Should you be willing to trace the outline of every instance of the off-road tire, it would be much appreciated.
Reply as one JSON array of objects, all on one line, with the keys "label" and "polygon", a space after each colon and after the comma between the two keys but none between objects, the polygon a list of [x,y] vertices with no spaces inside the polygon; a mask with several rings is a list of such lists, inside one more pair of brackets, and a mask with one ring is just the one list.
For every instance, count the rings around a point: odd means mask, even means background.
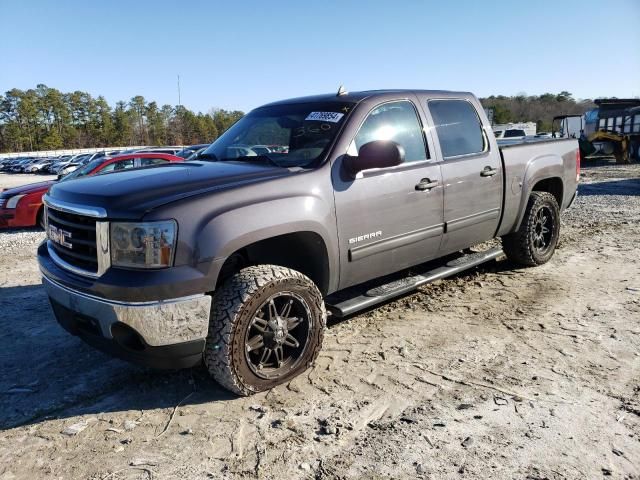
[{"label": "off-road tire", "polygon": [[[502,237],[502,247],[509,260],[525,266],[534,266],[541,265],[550,260],[554,252],[559,238],[560,226],[560,209],[554,196],[547,192],[534,192],[530,195],[523,220],[518,231]],[[542,251],[534,246],[535,241],[537,217],[542,208],[551,213],[553,222],[551,236],[548,246]]]},{"label": "off-road tire", "polygon": [[[326,324],[326,311],[321,293],[313,282],[301,273],[285,267],[270,265],[259,265],[245,268],[230,277],[214,294],[212,304],[208,336],[204,353],[204,362],[210,374],[220,385],[234,393],[243,396],[271,389],[277,385],[287,382],[307,369],[315,362],[321,348]],[[267,379],[261,378],[252,372],[245,354],[245,336],[257,311],[264,302],[274,294],[285,291],[293,292],[303,298],[312,314],[307,342],[296,368],[292,368],[286,375],[276,379]]]}]

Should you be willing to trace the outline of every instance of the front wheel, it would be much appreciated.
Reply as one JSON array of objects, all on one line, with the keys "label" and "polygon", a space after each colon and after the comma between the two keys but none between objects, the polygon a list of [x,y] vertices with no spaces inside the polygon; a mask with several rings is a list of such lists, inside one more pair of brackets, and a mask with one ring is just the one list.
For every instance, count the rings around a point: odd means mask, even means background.
[{"label": "front wheel", "polygon": [[553,255],[559,238],[560,226],[560,209],[554,196],[547,192],[541,192],[533,191],[530,196],[522,222],[518,231],[502,237],[503,250],[510,260],[525,266],[536,266],[546,263]]},{"label": "front wheel", "polygon": [[288,268],[271,265],[259,265],[243,269],[229,278],[214,294],[204,360],[209,372],[217,382],[227,389],[239,395],[248,395],[273,388],[294,378],[312,365],[320,351],[326,323],[326,312],[322,296],[315,284],[303,274]]}]

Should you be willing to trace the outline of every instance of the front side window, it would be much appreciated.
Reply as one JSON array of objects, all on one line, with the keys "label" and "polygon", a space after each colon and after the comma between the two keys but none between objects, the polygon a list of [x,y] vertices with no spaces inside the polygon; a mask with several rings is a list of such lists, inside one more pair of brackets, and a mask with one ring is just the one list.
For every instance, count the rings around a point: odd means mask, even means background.
[{"label": "front side window", "polygon": [[464,100],[432,100],[427,103],[435,125],[442,152],[444,158],[481,153],[486,150],[487,146],[480,120],[474,107],[468,102]]},{"label": "front side window", "polygon": [[405,162],[411,162],[422,161],[428,158],[421,125],[414,105],[408,101],[398,101],[383,104],[372,110],[364,121],[349,148],[348,155],[357,156],[359,149],[365,144],[377,140],[391,140],[402,146],[405,151]]}]

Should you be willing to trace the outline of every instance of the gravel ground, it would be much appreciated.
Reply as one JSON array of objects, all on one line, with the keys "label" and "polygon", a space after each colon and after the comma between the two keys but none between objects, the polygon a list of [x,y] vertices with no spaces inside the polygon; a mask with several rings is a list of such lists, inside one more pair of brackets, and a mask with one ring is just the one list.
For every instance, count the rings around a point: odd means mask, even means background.
[{"label": "gravel ground", "polygon": [[155,372],[121,362],[95,351],[57,327],[40,284],[34,251],[43,234],[34,230],[0,233],[0,305],[2,309],[0,343],[0,479],[65,478],[114,479],[153,478],[525,478],[529,479],[640,478],[640,217],[640,165],[584,168],[579,198],[563,216],[561,243],[551,263],[532,269],[520,269],[504,261],[492,263],[459,276],[421,288],[418,292],[342,322],[330,322],[322,352],[315,367],[288,384],[250,398],[235,398],[211,382],[202,368],[176,372]]}]

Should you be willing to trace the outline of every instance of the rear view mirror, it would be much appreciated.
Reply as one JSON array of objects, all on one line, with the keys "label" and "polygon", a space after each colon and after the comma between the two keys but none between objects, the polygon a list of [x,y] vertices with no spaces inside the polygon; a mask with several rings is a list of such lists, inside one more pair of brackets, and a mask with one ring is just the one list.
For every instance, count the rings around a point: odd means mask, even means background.
[{"label": "rear view mirror", "polygon": [[378,140],[367,143],[359,148],[358,156],[346,156],[343,161],[347,170],[354,176],[361,171],[372,169],[392,167],[403,163],[405,159],[405,152],[403,147],[394,141],[384,140]]}]

